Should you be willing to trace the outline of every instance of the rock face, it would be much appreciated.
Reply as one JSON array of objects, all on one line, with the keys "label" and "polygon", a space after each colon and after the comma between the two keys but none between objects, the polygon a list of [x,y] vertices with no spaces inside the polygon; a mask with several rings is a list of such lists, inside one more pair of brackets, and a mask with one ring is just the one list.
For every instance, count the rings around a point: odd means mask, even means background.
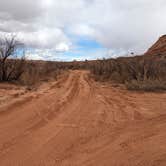
[{"label": "rock face", "polygon": [[158,55],[166,55],[166,35],[162,35],[164,36],[161,36],[157,42],[144,54],[148,56],[151,55],[149,56]]}]

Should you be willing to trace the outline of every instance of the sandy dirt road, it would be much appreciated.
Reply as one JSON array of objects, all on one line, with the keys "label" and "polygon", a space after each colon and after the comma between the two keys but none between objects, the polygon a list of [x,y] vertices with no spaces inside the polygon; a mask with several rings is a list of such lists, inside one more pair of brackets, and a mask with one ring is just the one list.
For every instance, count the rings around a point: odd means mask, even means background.
[{"label": "sandy dirt road", "polygon": [[104,84],[98,83],[89,78],[87,71],[70,71],[68,75],[63,76],[56,82],[49,83],[44,88],[34,92],[28,93],[16,99],[9,100],[9,102],[0,106],[0,166],[166,166],[166,93],[140,93],[132,92],[108,85]]}]

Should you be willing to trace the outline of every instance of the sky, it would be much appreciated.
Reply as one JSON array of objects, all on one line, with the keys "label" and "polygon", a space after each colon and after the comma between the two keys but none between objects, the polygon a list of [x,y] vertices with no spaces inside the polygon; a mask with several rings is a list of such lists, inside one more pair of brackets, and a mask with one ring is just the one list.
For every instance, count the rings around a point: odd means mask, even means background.
[{"label": "sky", "polygon": [[28,59],[45,60],[59,60],[64,61],[79,60],[92,59],[111,58],[128,55],[132,52],[139,55],[144,53],[161,35],[166,34],[166,0],[86,0],[11,0],[0,0],[0,37],[3,37],[9,34],[16,34],[18,39],[24,43],[26,47],[26,56]]}]

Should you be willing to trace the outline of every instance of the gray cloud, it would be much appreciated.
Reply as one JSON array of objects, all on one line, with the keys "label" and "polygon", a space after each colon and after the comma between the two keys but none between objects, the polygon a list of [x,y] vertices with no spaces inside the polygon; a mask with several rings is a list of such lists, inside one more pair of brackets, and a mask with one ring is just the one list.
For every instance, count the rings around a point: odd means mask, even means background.
[{"label": "gray cloud", "polygon": [[42,8],[40,4],[41,4],[41,1],[39,0],[11,0],[0,0],[0,11],[8,14],[12,20],[13,19],[17,20],[26,21],[31,20],[37,17],[42,14]]}]

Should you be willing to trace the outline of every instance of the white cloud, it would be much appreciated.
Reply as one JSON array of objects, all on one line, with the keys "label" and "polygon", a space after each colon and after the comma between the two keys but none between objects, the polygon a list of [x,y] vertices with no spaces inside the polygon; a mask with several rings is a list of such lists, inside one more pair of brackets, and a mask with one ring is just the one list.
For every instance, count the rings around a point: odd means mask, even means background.
[{"label": "white cloud", "polygon": [[53,60],[57,60],[57,58],[58,54],[54,51],[49,49],[28,49],[26,52],[25,57],[26,59],[31,60],[51,60],[49,61]]},{"label": "white cloud", "polygon": [[100,43],[109,50],[110,50],[115,54],[122,54],[125,52],[143,53],[159,36],[166,33],[166,23],[165,19],[166,13],[166,0],[160,0],[156,1],[148,0],[100,0],[48,0],[4,0],[0,0],[0,31],[1,33],[13,32],[18,33],[20,38],[28,45],[32,47],[50,49],[54,49],[58,51],[69,51],[72,44],[72,39],[69,35],[73,35],[77,37],[82,36],[87,36]]},{"label": "white cloud", "polygon": [[68,29],[70,33],[74,34],[75,35],[82,36],[86,36],[91,37],[95,35],[95,29],[92,27],[88,25],[84,24],[77,24],[75,25],[71,25],[69,29]]},{"label": "white cloud", "polygon": [[40,29],[39,31],[33,32],[22,32],[18,33],[18,37],[25,43],[29,46],[40,48],[52,49],[56,49],[61,43],[63,43],[67,46],[69,47],[70,43],[71,43],[69,39],[67,37],[63,32],[62,30],[57,28],[51,29],[46,28],[44,29]]},{"label": "white cloud", "polygon": [[65,43],[60,43],[56,46],[55,50],[58,52],[65,52],[69,51],[69,45],[68,45]]},{"label": "white cloud", "polygon": [[42,57],[38,54],[34,53],[27,53],[25,56],[26,59],[31,60],[44,60],[46,59]]}]

